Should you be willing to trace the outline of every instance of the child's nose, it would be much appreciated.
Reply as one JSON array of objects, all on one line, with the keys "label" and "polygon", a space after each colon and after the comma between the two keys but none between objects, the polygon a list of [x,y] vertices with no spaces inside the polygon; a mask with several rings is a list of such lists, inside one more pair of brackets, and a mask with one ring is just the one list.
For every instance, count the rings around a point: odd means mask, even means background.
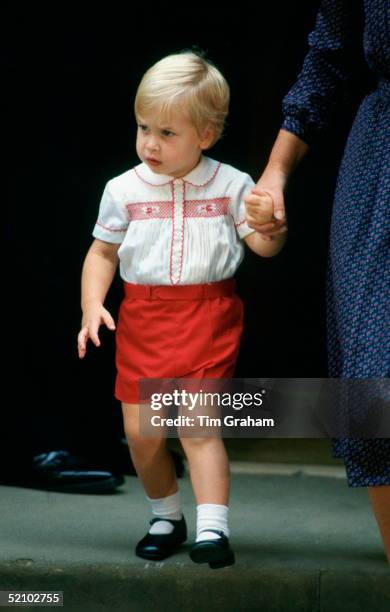
[{"label": "child's nose", "polygon": [[147,148],[153,150],[158,149],[159,145],[158,141],[155,136],[150,135],[147,141]]}]

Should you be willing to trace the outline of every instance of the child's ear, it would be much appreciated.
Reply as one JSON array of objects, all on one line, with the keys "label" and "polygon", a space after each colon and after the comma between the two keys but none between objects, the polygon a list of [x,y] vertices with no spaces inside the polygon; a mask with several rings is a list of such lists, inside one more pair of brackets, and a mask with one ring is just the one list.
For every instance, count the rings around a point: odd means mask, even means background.
[{"label": "child's ear", "polygon": [[201,138],[200,143],[200,147],[203,151],[204,150],[208,149],[214,143],[216,135],[216,131],[214,127],[210,124],[204,128]]}]

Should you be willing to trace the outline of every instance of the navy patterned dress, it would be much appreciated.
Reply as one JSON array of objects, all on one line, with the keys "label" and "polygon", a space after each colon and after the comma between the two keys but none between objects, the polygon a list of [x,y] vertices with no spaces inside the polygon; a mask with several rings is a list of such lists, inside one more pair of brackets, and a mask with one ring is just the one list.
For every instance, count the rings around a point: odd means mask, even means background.
[{"label": "navy patterned dress", "polygon": [[[354,378],[388,378],[390,373],[390,82],[390,0],[322,0],[315,27],[309,36],[309,50],[297,80],[283,101],[284,129],[293,133],[309,144],[330,124],[332,114],[342,101],[355,65],[363,50],[365,60],[376,81],[375,89],[363,98],[348,138],[339,172],[332,215],[327,286],[327,311],[329,375],[333,377]],[[390,485],[390,439],[341,438],[332,440],[333,455],[344,458],[349,487],[384,485]]]}]

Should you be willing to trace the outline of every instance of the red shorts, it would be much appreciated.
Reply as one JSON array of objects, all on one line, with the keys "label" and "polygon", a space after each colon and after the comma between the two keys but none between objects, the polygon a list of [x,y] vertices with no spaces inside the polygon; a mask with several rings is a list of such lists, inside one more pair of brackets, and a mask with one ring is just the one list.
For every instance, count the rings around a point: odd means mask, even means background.
[{"label": "red shorts", "polygon": [[139,403],[139,382],[141,378],[232,378],[239,349],[243,326],[243,303],[235,291],[236,284],[234,278],[221,281],[196,285],[162,286],[150,286],[124,283],[125,296],[120,307],[116,335],[116,359],[117,375],[115,387],[115,397],[125,403]]}]

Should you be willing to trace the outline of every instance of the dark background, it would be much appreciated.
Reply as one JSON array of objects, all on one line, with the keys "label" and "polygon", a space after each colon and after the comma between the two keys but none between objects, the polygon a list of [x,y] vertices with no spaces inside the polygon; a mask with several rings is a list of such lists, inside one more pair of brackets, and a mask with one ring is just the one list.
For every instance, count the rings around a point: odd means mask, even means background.
[{"label": "dark background", "polygon": [[[132,105],[138,82],[147,68],[165,55],[198,46],[220,68],[231,86],[231,109],[224,138],[207,154],[250,173],[255,181],[260,177],[281,122],[281,102],[300,70],[319,1],[292,2],[277,0],[257,4],[256,11],[245,5],[226,7],[194,5],[192,14],[149,5],[133,8],[131,13],[94,5],[93,9],[23,6],[11,10],[5,34],[9,38],[5,58],[6,75],[9,79],[7,117],[10,137],[7,149],[9,191],[7,209],[5,270],[7,281],[7,314],[4,324],[10,368],[5,383],[10,392],[2,430],[7,443],[17,439],[24,448],[36,450],[65,446],[101,456],[111,453],[121,429],[120,403],[113,399],[114,369],[114,335],[101,328],[102,348],[90,346],[86,359],[77,360],[77,336],[80,326],[80,277],[83,260],[92,240],[91,235],[105,182],[139,162],[135,152],[135,124]],[[286,198],[289,223],[289,240],[283,252],[273,260],[262,260],[249,251],[237,275],[240,293],[246,303],[246,326],[236,376],[326,377],[325,318],[325,276],[331,206],[338,165],[359,94],[359,83],[349,105],[340,109],[329,132],[315,145],[290,182]],[[106,304],[115,318],[122,293],[121,281],[116,278]]]}]

